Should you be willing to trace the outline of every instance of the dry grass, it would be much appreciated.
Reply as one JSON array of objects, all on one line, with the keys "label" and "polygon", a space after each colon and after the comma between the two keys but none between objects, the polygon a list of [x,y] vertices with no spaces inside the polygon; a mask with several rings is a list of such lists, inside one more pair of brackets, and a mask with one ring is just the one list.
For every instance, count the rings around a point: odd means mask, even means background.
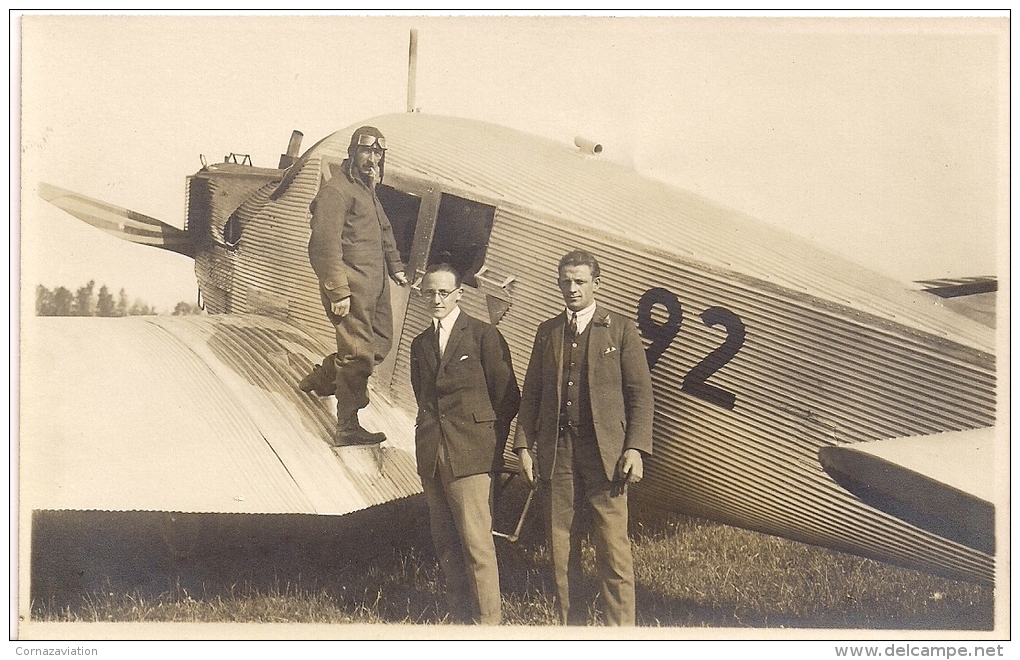
[{"label": "dry grass", "polygon": [[[38,512],[33,526],[32,615],[34,620],[61,621],[384,623],[441,624],[447,621],[436,563],[428,536],[426,514],[420,500],[410,500],[379,510],[337,518],[302,516],[192,516],[171,524],[157,513]],[[942,579],[827,550],[685,516],[634,515],[633,537],[638,589],[638,623],[645,626],[849,628],[992,629],[992,589]],[[517,545],[498,541],[505,619],[508,624],[549,625],[556,623],[552,585],[545,545],[533,526]],[[590,607],[590,620],[599,621],[598,602]],[[593,554],[588,546],[585,562],[590,570]]]},{"label": "dry grass", "polygon": [[838,552],[693,518],[669,517],[652,534],[637,533],[634,546],[641,615],[646,625],[730,625],[764,627],[901,628],[992,628],[993,591],[989,588],[948,580]]}]

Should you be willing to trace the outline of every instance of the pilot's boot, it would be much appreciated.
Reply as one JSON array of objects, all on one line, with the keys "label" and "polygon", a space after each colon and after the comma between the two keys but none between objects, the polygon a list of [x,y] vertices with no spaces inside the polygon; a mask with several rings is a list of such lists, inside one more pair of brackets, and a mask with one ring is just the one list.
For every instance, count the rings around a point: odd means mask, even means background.
[{"label": "pilot's boot", "polygon": [[336,377],[335,353],[325,357],[322,364],[315,365],[310,373],[301,379],[298,385],[300,390],[307,393],[314,393],[321,397],[331,396],[335,393],[336,385],[335,381]]},{"label": "pilot's boot", "polygon": [[357,412],[346,420],[338,421],[334,437],[334,446],[369,445],[378,444],[386,440],[385,434],[381,432],[371,432],[363,428],[359,423]]},{"label": "pilot's boot", "polygon": [[382,432],[371,432],[361,426],[358,417],[357,412],[352,418],[353,425],[356,429],[359,436],[365,438],[367,442],[372,444],[376,443],[380,443],[386,440],[386,435]]}]

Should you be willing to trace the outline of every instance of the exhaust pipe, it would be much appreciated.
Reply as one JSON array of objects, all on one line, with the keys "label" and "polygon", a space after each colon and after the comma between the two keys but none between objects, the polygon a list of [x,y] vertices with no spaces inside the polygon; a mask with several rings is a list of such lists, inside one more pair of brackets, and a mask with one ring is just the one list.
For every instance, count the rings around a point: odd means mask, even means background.
[{"label": "exhaust pipe", "polygon": [[601,153],[603,149],[602,145],[592,140],[587,139],[580,136],[575,136],[574,143],[581,151],[583,153],[592,155],[596,155]]},{"label": "exhaust pipe", "polygon": [[280,163],[277,169],[285,169],[291,166],[297,159],[303,137],[303,133],[297,130],[293,130],[286,153],[281,154]]}]

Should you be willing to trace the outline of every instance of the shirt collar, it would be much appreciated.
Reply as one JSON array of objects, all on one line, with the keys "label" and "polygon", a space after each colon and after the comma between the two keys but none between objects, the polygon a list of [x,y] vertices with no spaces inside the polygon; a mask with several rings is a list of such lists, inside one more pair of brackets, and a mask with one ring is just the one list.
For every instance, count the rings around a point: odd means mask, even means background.
[{"label": "shirt collar", "polygon": [[[447,316],[442,319],[443,324],[443,328],[447,333],[451,330],[459,316],[461,310],[460,309],[458,304]],[[439,319],[433,319],[433,328],[436,329]]]},{"label": "shirt collar", "polygon": [[[596,310],[596,302],[593,300],[591,304],[582,310],[577,312],[577,329],[578,333],[583,332],[593,317]],[[568,321],[574,313],[572,309],[566,308],[565,314]]]}]

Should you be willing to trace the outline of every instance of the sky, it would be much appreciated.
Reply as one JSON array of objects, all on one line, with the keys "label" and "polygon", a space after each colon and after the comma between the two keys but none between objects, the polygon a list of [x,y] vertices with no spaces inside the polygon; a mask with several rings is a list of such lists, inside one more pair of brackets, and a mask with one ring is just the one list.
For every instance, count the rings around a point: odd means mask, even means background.
[{"label": "sky", "polygon": [[120,242],[41,201],[35,191],[42,181],[184,226],[186,176],[200,169],[200,153],[213,163],[230,152],[249,153],[257,166],[275,167],[293,129],[304,132],[304,150],[324,136],[369,117],[405,110],[409,29],[418,29],[417,106],[424,112],[486,120],[569,143],[579,134],[603,143],[603,157],[632,164],[637,170],[739,210],[902,281],[1004,273],[1008,263],[1008,18],[859,18],[579,17],[501,18],[313,16],[26,16],[21,19],[21,150],[20,257],[23,313],[33,308],[35,285],[79,287],[91,279],[166,310],[197,299],[192,261],[183,256]]}]

